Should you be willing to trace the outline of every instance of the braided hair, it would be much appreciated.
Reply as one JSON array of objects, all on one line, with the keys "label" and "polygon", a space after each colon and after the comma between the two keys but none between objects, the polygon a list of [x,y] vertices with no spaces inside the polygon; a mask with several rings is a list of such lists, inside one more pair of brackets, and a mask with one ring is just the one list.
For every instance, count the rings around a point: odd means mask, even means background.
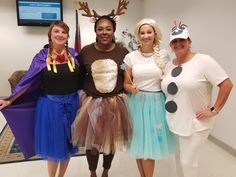
[{"label": "braided hair", "polygon": [[[68,35],[69,38],[69,28],[67,24],[62,21],[55,21],[52,23],[51,24],[49,28],[48,34],[48,38],[49,46],[48,44],[49,50],[49,55],[52,55],[53,48],[52,39],[51,41],[51,36],[52,30],[54,26],[58,26],[65,30]],[[69,55],[68,44],[68,40],[65,45],[66,53],[68,57]]]}]

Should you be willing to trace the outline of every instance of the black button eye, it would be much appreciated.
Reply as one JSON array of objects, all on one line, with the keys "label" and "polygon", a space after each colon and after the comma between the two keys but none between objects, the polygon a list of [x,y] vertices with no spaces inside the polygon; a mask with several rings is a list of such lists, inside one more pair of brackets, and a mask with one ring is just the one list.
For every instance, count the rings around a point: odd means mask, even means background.
[{"label": "black button eye", "polygon": [[171,76],[173,77],[177,77],[182,71],[182,67],[180,66],[178,66],[174,68],[171,72]]},{"label": "black button eye", "polygon": [[[173,101],[170,101],[166,102],[165,107],[166,110],[170,113],[174,113],[176,112],[178,107],[177,106],[176,102],[172,100]],[[167,92],[171,95],[175,95],[178,91],[178,87],[175,82],[170,82],[167,87]],[[176,77],[180,75],[183,69],[181,66],[179,66],[175,67],[171,72],[171,76],[173,77]]]},{"label": "black button eye", "polygon": [[165,109],[170,113],[175,113],[177,110],[177,104],[173,101],[168,101],[165,105]]},{"label": "black button eye", "polygon": [[176,94],[178,92],[178,88],[176,84],[173,82],[172,82],[168,84],[167,88],[167,92],[172,95]]}]

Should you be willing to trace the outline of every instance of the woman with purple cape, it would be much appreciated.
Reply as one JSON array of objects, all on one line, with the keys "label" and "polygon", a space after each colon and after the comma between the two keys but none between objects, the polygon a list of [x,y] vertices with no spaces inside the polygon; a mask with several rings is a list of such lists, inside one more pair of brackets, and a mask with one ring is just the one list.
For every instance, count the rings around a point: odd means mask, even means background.
[{"label": "woman with purple cape", "polygon": [[79,72],[77,60],[74,59],[78,55],[73,49],[68,47],[69,27],[63,21],[56,21],[51,24],[48,33],[49,43],[47,47],[42,49],[34,57],[30,67],[27,72],[18,84],[12,94],[7,98],[3,100],[0,100],[0,109],[12,130],[18,144],[26,159],[38,154],[43,159],[47,160],[48,164],[48,171],[49,177],[55,177],[58,169],[58,176],[63,177],[69,162],[70,156],[77,152],[77,148],[71,144],[71,125],[74,120],[79,102],[77,91],[79,87]]}]

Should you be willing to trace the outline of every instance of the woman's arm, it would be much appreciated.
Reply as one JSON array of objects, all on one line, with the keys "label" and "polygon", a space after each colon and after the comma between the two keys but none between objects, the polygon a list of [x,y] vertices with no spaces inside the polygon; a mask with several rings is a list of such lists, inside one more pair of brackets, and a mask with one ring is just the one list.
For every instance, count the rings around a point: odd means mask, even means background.
[{"label": "woman's arm", "polygon": [[132,93],[136,93],[140,90],[136,87],[138,86],[133,85],[132,76],[132,69],[129,67],[127,65],[124,71],[124,77],[125,75],[124,82],[124,88],[127,92]]},{"label": "woman's arm", "polygon": [[218,85],[219,89],[218,95],[216,101],[214,105],[215,110],[218,112],[221,110],[226,102],[233,87],[233,85],[230,79],[229,78],[225,80]]},{"label": "woman's arm", "polygon": [[218,85],[219,89],[217,98],[213,107],[214,107],[214,112],[212,111],[210,107],[208,107],[200,111],[196,114],[197,118],[197,119],[201,119],[214,116],[216,114],[222,109],[226,102],[233,87],[233,85],[230,79],[229,78],[225,80]]},{"label": "woman's arm", "polygon": [[24,93],[25,93],[25,91],[29,88],[31,84],[28,85],[28,86],[23,89],[18,93],[12,97],[6,100],[0,100],[0,110],[1,110],[6,107],[10,105],[11,105],[12,101],[13,102]]}]

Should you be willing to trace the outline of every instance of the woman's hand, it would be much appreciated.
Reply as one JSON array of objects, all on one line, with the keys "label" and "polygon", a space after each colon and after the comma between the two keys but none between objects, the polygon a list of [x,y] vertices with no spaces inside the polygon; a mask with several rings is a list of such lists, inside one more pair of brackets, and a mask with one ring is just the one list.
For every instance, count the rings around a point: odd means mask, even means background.
[{"label": "woman's hand", "polygon": [[125,76],[124,80],[124,84],[123,85],[125,90],[130,93],[135,93],[139,92],[139,91],[138,87],[133,84],[132,75],[132,69],[130,67],[126,66],[124,74]]},{"label": "woman's hand", "polygon": [[233,86],[233,85],[230,79],[229,78],[225,80],[218,85],[219,89],[218,95],[215,103],[214,104],[214,108],[218,108],[214,111],[211,111],[210,107],[206,107],[204,108],[200,111],[196,113],[196,118],[200,120],[203,119],[211,117],[217,114],[223,107],[228,98]]},{"label": "woman's hand", "polygon": [[217,114],[217,112],[212,112],[210,108],[211,107],[207,107],[203,108],[200,112],[199,110],[196,114],[196,118],[199,120],[200,120],[204,119],[209,118]]},{"label": "woman's hand", "polygon": [[135,93],[139,92],[139,91],[138,87],[134,85],[130,85],[130,91],[131,93]]},{"label": "woman's hand", "polygon": [[0,110],[1,110],[6,107],[10,105],[12,103],[8,100],[0,100]]}]

